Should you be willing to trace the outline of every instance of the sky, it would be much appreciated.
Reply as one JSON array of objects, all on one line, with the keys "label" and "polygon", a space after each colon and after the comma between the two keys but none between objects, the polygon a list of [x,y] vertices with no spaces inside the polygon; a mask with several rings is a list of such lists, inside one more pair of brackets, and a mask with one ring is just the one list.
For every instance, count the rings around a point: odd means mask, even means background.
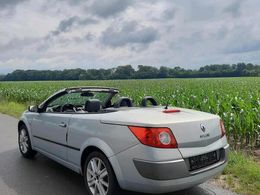
[{"label": "sky", "polygon": [[109,68],[129,64],[135,67],[140,64],[144,65],[173,67],[180,66],[184,68],[195,69],[208,64],[216,64],[244,62],[248,62],[256,64],[260,64],[260,1],[256,0],[184,0],[78,0],[0,0],[0,74],[5,74],[16,69],[48,69],[52,70],[57,69],[82,68],[86,69],[93,68]]}]

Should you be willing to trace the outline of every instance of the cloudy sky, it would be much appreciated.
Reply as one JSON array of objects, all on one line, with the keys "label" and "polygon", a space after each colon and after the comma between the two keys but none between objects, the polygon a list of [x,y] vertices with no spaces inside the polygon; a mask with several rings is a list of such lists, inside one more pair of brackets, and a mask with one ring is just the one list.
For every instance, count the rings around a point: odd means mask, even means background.
[{"label": "cloudy sky", "polygon": [[9,72],[15,69],[60,69],[81,67],[82,68],[108,68],[120,65],[131,64],[135,67],[139,64],[158,66],[167,66],[171,67],[178,66],[194,69],[206,64],[248,62],[260,64],[260,1],[256,0],[171,0],[62,0],[0,0],[0,74]]}]

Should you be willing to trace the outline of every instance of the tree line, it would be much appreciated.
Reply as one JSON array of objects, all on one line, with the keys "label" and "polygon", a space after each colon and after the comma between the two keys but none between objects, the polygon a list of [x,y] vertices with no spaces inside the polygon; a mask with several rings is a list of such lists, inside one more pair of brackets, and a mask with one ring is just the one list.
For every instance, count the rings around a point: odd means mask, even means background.
[{"label": "tree line", "polygon": [[260,76],[260,65],[254,65],[250,63],[236,63],[238,64],[207,65],[200,68],[196,70],[186,69],[179,67],[175,67],[173,68],[162,66],[158,68],[151,66],[139,65],[136,71],[131,65],[119,66],[115,68],[105,69],[76,69],[54,70],[55,71],[47,70],[16,70],[6,75],[0,75],[0,81],[31,81],[54,80],[97,80],[120,79],[142,79],[165,78],[195,78],[218,77],[230,77],[253,76]]}]

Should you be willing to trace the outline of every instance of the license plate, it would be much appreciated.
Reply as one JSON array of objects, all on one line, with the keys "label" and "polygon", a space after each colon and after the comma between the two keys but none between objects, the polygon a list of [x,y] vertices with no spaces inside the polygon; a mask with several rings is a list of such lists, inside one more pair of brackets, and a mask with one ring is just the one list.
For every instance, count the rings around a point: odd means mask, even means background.
[{"label": "license plate", "polygon": [[190,167],[190,171],[196,170],[213,164],[219,161],[218,156],[216,151],[215,151],[213,152],[212,152],[205,154],[193,157],[190,157],[189,159]]}]

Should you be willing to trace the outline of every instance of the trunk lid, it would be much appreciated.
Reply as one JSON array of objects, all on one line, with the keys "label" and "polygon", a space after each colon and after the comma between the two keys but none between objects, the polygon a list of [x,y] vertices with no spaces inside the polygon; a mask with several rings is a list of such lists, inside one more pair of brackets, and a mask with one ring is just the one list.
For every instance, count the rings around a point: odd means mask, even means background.
[{"label": "trunk lid", "polygon": [[156,127],[166,127],[170,128],[174,135],[177,141],[179,148],[183,148],[204,147],[211,144],[215,142],[221,138],[220,121],[219,116],[203,112],[187,109],[172,107],[167,110],[173,109],[180,110],[180,112],[164,113],[164,107],[154,107],[152,108],[123,108],[119,111],[103,115],[101,122],[108,124],[129,125],[133,126]]},{"label": "trunk lid", "polygon": [[220,120],[217,116],[216,118],[208,119],[204,119],[193,121],[188,122],[171,124],[168,126],[172,131],[177,141],[179,149],[180,148],[187,148],[200,147],[204,147],[209,145],[215,142],[221,138],[220,121]]}]

